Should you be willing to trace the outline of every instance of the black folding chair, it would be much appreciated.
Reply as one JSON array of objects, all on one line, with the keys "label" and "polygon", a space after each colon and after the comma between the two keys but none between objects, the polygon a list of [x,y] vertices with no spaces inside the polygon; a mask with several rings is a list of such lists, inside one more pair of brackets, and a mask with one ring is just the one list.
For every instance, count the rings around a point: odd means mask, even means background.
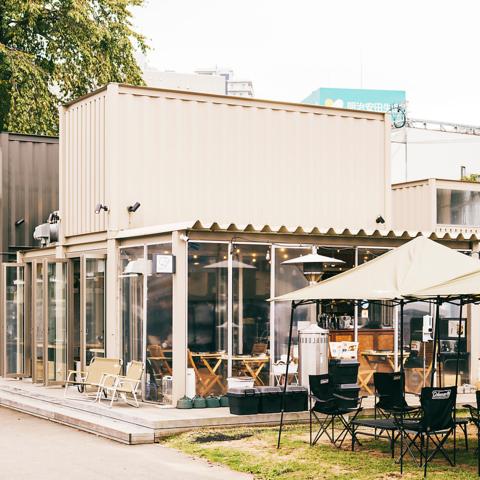
[{"label": "black folding chair", "polygon": [[[424,477],[426,477],[428,464],[434,459],[437,454],[441,454],[451,466],[455,466],[456,458],[456,444],[455,411],[457,391],[456,387],[437,388],[433,387],[423,387],[420,398],[422,414],[421,419],[406,419],[403,413],[394,415],[401,437],[400,465],[401,473],[403,473],[403,460],[407,451],[419,465],[424,467]],[[452,434],[454,440],[453,461],[445,450],[445,443]],[[419,461],[416,460],[415,451],[419,453]]]},{"label": "black folding chair", "polygon": [[[350,424],[355,419],[362,409],[361,404],[362,398],[358,396],[356,398],[346,397],[335,393],[328,375],[309,375],[310,391],[310,446],[315,445],[321,437],[325,434],[333,445],[340,448],[349,433],[352,438],[352,445],[355,441],[360,444]],[[343,428],[339,434],[335,437],[335,419],[340,420],[340,424]],[[313,418],[318,423],[319,429],[314,438],[313,436]],[[352,408],[341,406],[344,402],[352,404]],[[348,414],[348,419],[344,418]]]},{"label": "black folding chair", "polygon": [[464,405],[464,407],[468,408],[470,412],[470,416],[469,419],[472,424],[476,427],[477,431],[477,448],[476,452],[477,456],[477,462],[478,476],[480,476],[480,391],[476,391],[476,407],[471,405]]},{"label": "black folding chair", "polygon": [[374,413],[375,419],[379,418],[389,418],[394,414],[398,414],[403,413],[406,417],[418,416],[422,409],[418,406],[409,406],[405,398],[405,376],[404,372],[374,372],[375,402],[375,408]]}]

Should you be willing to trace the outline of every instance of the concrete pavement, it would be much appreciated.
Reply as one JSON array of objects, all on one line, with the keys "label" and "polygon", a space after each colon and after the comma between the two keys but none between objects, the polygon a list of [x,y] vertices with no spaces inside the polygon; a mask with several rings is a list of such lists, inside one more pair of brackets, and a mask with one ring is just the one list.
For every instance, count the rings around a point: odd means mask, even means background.
[{"label": "concrete pavement", "polygon": [[252,479],[252,476],[236,473],[224,468],[212,465],[202,460],[192,458],[182,453],[157,444],[128,446],[28,415],[0,407],[0,478],[7,480],[55,480],[59,479],[82,480],[90,478],[139,480],[160,478],[168,480],[217,480],[241,480]]}]

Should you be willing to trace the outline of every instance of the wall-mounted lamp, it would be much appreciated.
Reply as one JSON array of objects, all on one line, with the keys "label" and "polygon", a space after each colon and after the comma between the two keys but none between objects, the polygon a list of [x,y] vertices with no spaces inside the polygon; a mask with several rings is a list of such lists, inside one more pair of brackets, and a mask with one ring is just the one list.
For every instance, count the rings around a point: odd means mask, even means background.
[{"label": "wall-mounted lamp", "polygon": [[127,211],[130,213],[136,212],[141,205],[140,202],[135,202],[134,204],[127,207]]},{"label": "wall-mounted lamp", "polygon": [[379,224],[385,224],[385,220],[380,214],[376,219],[376,223]]},{"label": "wall-mounted lamp", "polygon": [[98,203],[96,206],[95,210],[95,214],[99,214],[102,210],[106,212],[110,211],[109,210],[107,206],[101,203]]},{"label": "wall-mounted lamp", "polygon": [[15,226],[17,227],[21,225],[25,222],[25,219],[23,218],[21,218],[15,221]]}]

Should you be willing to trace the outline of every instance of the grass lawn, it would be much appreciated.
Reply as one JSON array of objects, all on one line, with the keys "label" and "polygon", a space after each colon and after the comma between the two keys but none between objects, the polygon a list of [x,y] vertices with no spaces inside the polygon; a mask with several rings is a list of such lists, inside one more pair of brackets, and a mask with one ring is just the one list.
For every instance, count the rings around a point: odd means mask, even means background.
[{"label": "grass lawn", "polygon": [[[214,463],[222,464],[234,470],[253,474],[256,479],[269,480],[346,479],[364,480],[401,478],[410,479],[423,478],[423,470],[416,466],[410,458],[407,459],[403,477],[400,476],[399,465],[391,458],[387,442],[360,436],[361,446],[352,453],[347,446],[339,450],[324,441],[311,448],[309,444],[308,425],[287,426],[282,437],[282,445],[280,450],[276,449],[277,428],[238,428],[184,433],[166,439],[164,444],[192,455],[204,458]],[[428,479],[476,479],[475,437],[470,437],[470,452],[465,451],[463,437],[457,431],[457,467],[451,467],[438,455],[429,466]],[[453,449],[453,441],[447,446],[447,450]]]}]

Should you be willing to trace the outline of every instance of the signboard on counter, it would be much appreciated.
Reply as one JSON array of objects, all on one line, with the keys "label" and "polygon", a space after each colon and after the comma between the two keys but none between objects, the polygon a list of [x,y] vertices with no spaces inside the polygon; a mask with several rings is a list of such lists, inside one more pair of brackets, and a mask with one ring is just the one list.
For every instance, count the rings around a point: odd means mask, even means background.
[{"label": "signboard on counter", "polygon": [[176,262],[175,261],[175,256],[170,254],[155,254],[154,257],[154,263],[153,267],[154,273],[161,274],[171,274],[175,273]]}]

